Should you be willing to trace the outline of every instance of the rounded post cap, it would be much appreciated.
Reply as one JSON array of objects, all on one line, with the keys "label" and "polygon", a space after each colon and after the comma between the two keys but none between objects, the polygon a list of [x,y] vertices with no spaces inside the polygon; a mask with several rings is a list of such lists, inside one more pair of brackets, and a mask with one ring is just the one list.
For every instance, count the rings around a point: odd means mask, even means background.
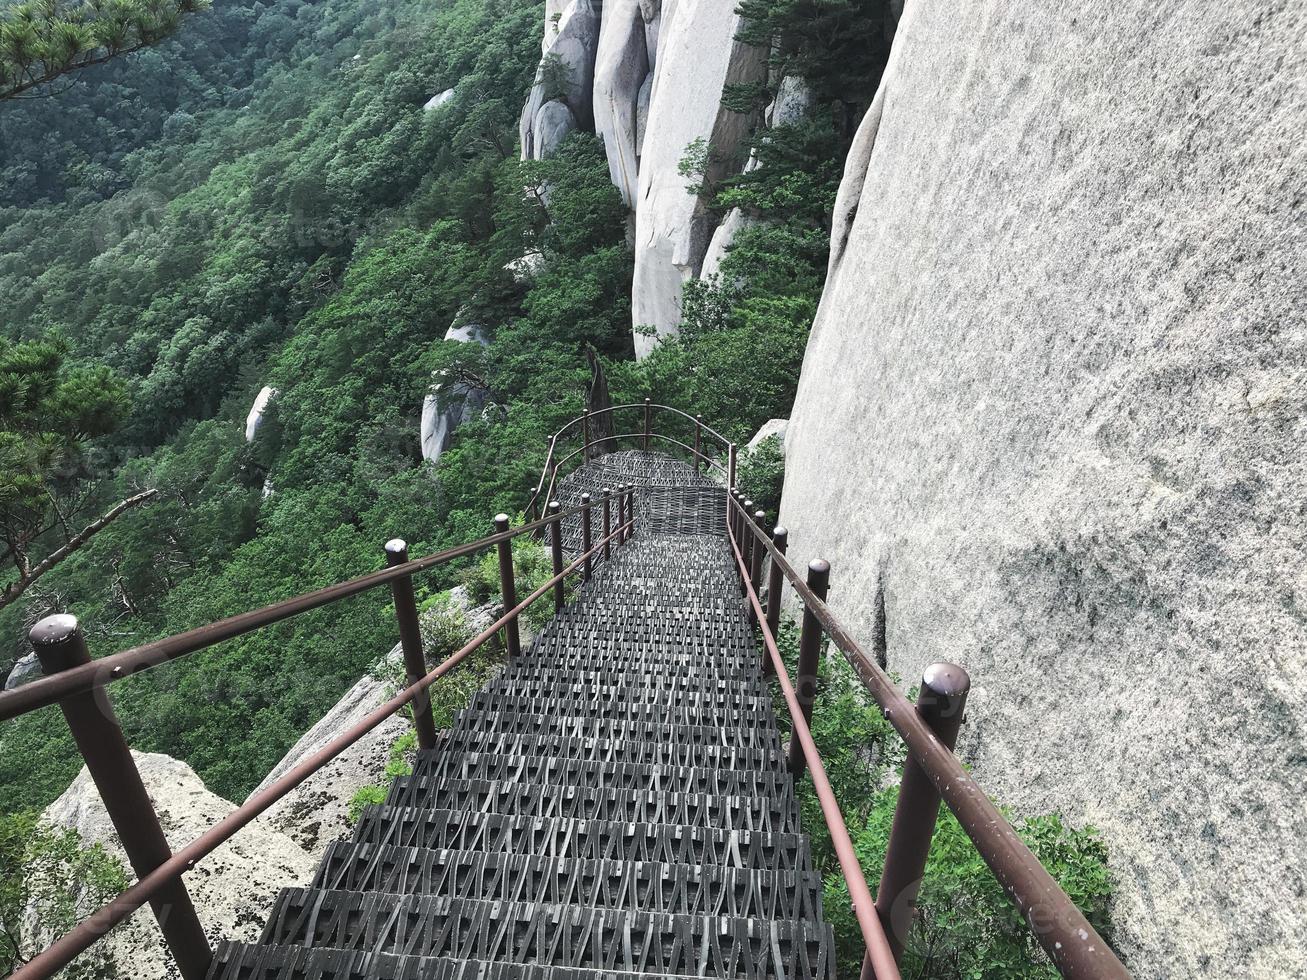
[{"label": "rounded post cap", "polygon": [[553,500],[548,503],[548,508],[551,512],[561,510],[561,503],[557,500]]},{"label": "rounded post cap", "polygon": [[29,639],[33,646],[39,648],[63,643],[77,634],[79,630],[79,624],[76,616],[64,613],[47,616],[35,624],[29,631]]},{"label": "rounded post cap", "polygon": [[829,561],[821,558],[816,558],[809,562],[807,580],[809,585],[824,588],[828,581],[831,568]]},{"label": "rounded post cap", "polygon": [[774,527],[772,534],[773,539],[778,541],[787,539],[788,535],[788,530],[782,525],[778,525]]},{"label": "rounded post cap", "polygon": [[744,502],[744,506],[746,510],[752,510],[755,502],[750,499],[746,499]]},{"label": "rounded post cap", "polygon": [[499,513],[492,519],[497,528],[506,529],[509,522],[509,516],[504,513]]},{"label": "rounded post cap", "polygon": [[765,519],[766,513],[763,509],[759,509],[754,513],[754,517],[757,522],[761,524]]},{"label": "rounded post cap", "polygon": [[385,542],[384,549],[388,555],[399,555],[407,552],[408,548],[407,542],[401,538],[395,538]]},{"label": "rounded post cap", "polygon": [[591,499],[591,495],[588,493],[583,493],[581,496],[581,500],[583,504],[589,503]]},{"label": "rounded post cap", "polygon": [[601,489],[604,496],[610,496],[613,490],[609,487],[605,487]]},{"label": "rounded post cap", "polygon": [[651,404],[652,399],[651,398],[651,397],[646,396],[644,400],[644,401],[646,405]]},{"label": "rounded post cap", "polygon": [[922,687],[943,698],[958,698],[968,693],[971,685],[969,675],[965,669],[959,665],[949,662],[937,662],[928,666],[923,673]]}]

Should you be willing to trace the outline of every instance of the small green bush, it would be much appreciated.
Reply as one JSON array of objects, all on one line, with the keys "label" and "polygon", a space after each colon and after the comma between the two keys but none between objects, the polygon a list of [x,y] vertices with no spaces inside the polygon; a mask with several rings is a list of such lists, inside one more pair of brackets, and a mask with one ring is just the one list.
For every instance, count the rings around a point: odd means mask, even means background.
[{"label": "small green bush", "polygon": [[783,486],[785,464],[782,439],[774,434],[765,439],[751,452],[744,455],[739,462],[738,484],[755,502],[757,508],[765,510],[770,518],[774,520],[778,514]]}]

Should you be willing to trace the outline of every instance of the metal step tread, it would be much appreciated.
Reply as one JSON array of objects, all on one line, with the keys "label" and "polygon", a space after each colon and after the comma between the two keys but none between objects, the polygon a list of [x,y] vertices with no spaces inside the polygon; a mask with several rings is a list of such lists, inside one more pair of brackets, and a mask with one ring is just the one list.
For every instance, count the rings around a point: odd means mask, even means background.
[{"label": "metal step tread", "polygon": [[807,871],[813,869],[807,835],[779,832],[760,832],[659,824],[605,821],[575,818],[542,818],[521,815],[440,810],[382,804],[365,807],[352,839],[355,844],[525,854],[581,860],[610,860],[672,864],[715,864],[746,869]]},{"label": "metal step tread", "polygon": [[334,890],[471,898],[486,901],[613,908],[680,914],[766,919],[816,919],[821,917],[821,877],[814,871],[745,870],[717,865],[678,865],[654,862],[582,861],[547,856],[409,847],[395,847],[339,841],[329,846],[311,887]]},{"label": "metal step tread", "polygon": [[451,753],[468,752],[514,758],[547,757],[560,760],[739,770],[778,770],[784,765],[779,752],[736,746],[683,744],[621,739],[604,739],[543,735],[531,735],[454,729],[440,735],[434,748],[418,753],[413,773],[432,771]]},{"label": "metal step tread", "polygon": [[815,922],[686,915],[535,903],[502,903],[463,898],[407,896],[314,889],[286,889],[279,896],[262,938],[268,945],[300,944],[328,949],[645,973],[746,979],[777,974],[793,979],[833,977],[831,928]]}]

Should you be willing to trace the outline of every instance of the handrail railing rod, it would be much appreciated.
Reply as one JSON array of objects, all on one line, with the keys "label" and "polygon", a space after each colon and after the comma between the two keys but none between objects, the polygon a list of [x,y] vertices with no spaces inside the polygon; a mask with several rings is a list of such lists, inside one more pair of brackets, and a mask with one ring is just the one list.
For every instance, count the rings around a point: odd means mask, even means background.
[{"label": "handrail railing rod", "polygon": [[[0,722],[32,711],[55,704],[69,695],[101,689],[116,681],[267,626],[474,553],[546,526],[555,518],[551,516],[485,538],[390,567],[162,639],[100,658],[89,664],[36,680],[10,691],[0,693]],[[562,512],[562,518],[580,513],[581,507]]]},{"label": "handrail railing rod", "polygon": [[[709,465],[715,467],[724,474],[728,472],[727,467],[715,459],[695,450],[688,445],[669,436],[653,432],[650,437],[678,446]],[[532,501],[539,499],[553,501],[557,477],[563,466],[573,458],[583,452],[583,449],[576,449],[560,459],[554,466],[547,486],[547,493],[542,495],[538,492],[533,496]],[[604,439],[615,441],[621,439],[644,439],[644,433],[616,434]]]},{"label": "handrail railing rod", "polygon": [[899,980],[900,972],[860,864],[841,811],[819,753],[753,583],[733,528],[729,532],[731,547],[765,646],[790,713],[794,734],[802,750],[836,855],[849,890],[852,905],[874,973],[875,980]]},{"label": "handrail railing rod", "polygon": [[[825,602],[814,595],[783,554],[778,553],[763,530],[744,522],[769,553],[804,604],[820,620],[826,632],[860,676],[862,682],[936,788],[1062,975],[1066,977],[1127,980],[1131,975],[1072,900],[1068,897],[952,752],[940,742],[888,676],[841,625]],[[728,495],[728,506],[743,512],[738,502]]]},{"label": "handrail railing rod", "polygon": [[[10,975],[10,980],[49,980],[113,928],[147,903],[162,888],[185,873],[325,765],[407,705],[509,623],[516,620],[522,612],[582,565],[585,559],[601,549],[608,536],[542,585],[413,685],[405,689],[226,816],[151,872],[82,922]],[[627,528],[623,524],[608,535],[613,538]]]}]

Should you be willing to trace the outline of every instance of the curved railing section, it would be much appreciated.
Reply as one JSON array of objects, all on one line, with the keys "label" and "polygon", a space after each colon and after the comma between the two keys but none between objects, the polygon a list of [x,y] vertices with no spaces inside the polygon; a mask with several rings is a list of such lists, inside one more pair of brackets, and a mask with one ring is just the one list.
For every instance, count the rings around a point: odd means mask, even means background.
[{"label": "curved railing section", "polygon": [[[647,397],[643,403],[630,403],[584,413],[567,423],[549,437],[549,447],[539,480],[533,489],[525,509],[527,514],[537,518],[542,512],[544,502],[553,501],[561,474],[566,476],[566,466],[579,455],[583,463],[616,449],[619,442],[634,442],[647,451],[654,441],[672,445],[686,452],[699,470],[700,465],[719,470],[727,486],[735,486],[737,447],[726,436],[704,422],[701,415],[692,415],[674,407],[655,403]],[[613,420],[617,413],[642,412],[643,431],[608,435],[595,433],[594,429],[600,419]],[[654,430],[654,413],[680,420],[693,430],[693,445]],[[717,456],[704,452],[705,437],[720,448]],[[570,450],[565,445],[569,438],[581,444]]]},{"label": "curved railing section", "polygon": [[[614,525],[606,508],[602,536],[564,567],[560,528],[565,518],[580,516],[589,542],[593,503],[563,511],[556,503],[545,518],[510,529],[507,514],[495,517],[496,534],[410,562],[404,541],[394,540],[384,546],[388,568],[93,661],[75,616],[50,616],[33,627],[30,637],[47,676],[0,695],[0,721],[59,703],[138,879],[136,883],[10,975],[13,980],[49,980],[147,902],[154,910],[166,943],[184,980],[205,980],[213,956],[182,877],[199,862],[311,776],[396,713],[411,707],[419,748],[432,748],[436,736],[428,689],[502,631],[510,658],[520,653],[519,618],[524,611],[552,590],[557,611],[565,601],[564,581],[579,570],[588,581],[595,565],[630,537],[634,526],[633,488],[623,488],[616,498],[618,515]],[[405,689],[263,789],[191,843],[172,854],[115,715],[107,688],[126,677],[284,620],[385,585],[391,586],[407,680]],[[412,575],[493,548],[498,552],[504,614],[432,670],[426,668]],[[554,575],[521,601],[517,599],[512,547],[515,537],[549,531]]]}]

